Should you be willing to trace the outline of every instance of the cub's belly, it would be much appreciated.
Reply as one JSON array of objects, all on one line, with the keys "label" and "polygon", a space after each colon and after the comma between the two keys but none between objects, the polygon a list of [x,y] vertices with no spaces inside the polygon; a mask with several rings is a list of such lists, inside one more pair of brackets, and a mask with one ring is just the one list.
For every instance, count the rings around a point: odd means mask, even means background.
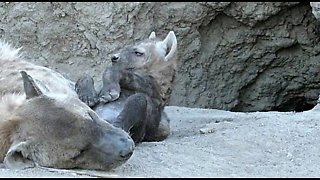
[{"label": "cub's belly", "polygon": [[128,90],[124,89],[123,88],[120,96],[117,100],[103,104],[101,103],[95,106],[93,109],[101,118],[107,121],[112,124],[115,122],[117,117],[123,109],[126,101],[128,98],[130,96],[134,94],[135,94],[135,92]]},{"label": "cub's belly", "polygon": [[105,104],[99,104],[92,109],[103,119],[109,122],[109,123],[113,123],[115,122],[117,117],[123,109],[125,101],[125,99],[121,99],[123,100],[118,100],[111,102],[109,102]]}]

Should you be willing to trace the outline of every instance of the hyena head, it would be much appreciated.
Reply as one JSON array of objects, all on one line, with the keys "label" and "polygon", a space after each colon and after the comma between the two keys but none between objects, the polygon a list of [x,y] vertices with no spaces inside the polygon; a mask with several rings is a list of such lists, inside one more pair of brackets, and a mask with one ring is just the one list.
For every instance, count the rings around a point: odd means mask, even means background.
[{"label": "hyena head", "polygon": [[126,46],[117,53],[112,55],[111,60],[113,66],[117,66],[122,69],[126,69],[134,71],[148,74],[154,77],[160,86],[162,95],[165,100],[167,100],[171,93],[172,84],[175,76],[177,60],[177,40],[174,32],[170,31],[164,39],[160,39],[156,37],[155,32],[152,32],[148,38],[134,43]]},{"label": "hyena head", "polygon": [[22,169],[32,167],[36,165],[58,168],[80,168],[85,169],[108,170],[117,166],[128,160],[133,151],[134,143],[130,136],[123,130],[115,127],[98,117],[96,113],[85,104],[75,97],[61,94],[46,92],[44,86],[38,86],[39,81],[34,79],[24,71],[21,71],[25,91],[26,99],[21,105],[14,110],[8,120],[0,122],[0,141],[1,145],[0,150],[8,152],[1,156],[7,168]]},{"label": "hyena head", "polygon": [[[0,41],[0,93],[0,162],[4,162],[7,168],[22,168],[32,167],[36,165],[59,168],[110,169],[125,162],[131,155],[134,147],[134,143],[130,136],[123,130],[115,127],[98,117],[96,113],[79,99],[73,89],[65,81],[70,82],[61,75],[49,69],[26,62],[19,54],[19,49],[12,48],[10,44]],[[53,88],[61,85],[61,89]]]}]

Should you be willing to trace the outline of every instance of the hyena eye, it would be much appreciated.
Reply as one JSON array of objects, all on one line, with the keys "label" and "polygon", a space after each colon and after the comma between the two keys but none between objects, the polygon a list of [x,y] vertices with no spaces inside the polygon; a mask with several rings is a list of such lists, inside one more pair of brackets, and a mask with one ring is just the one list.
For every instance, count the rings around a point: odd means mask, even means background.
[{"label": "hyena eye", "polygon": [[136,51],[135,50],[135,54],[138,56],[142,56],[143,54],[143,53]]}]

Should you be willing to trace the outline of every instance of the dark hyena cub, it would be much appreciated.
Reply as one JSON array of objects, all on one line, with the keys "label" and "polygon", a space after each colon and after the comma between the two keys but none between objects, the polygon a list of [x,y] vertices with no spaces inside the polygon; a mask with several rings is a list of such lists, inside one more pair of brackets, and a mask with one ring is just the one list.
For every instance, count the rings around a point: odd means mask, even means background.
[{"label": "dark hyena cub", "polygon": [[78,80],[76,84],[76,90],[80,99],[86,103],[96,111],[99,116],[118,127],[122,128],[129,133],[136,143],[143,141],[160,141],[165,139],[170,133],[169,119],[164,111],[164,107],[167,103],[170,96],[176,69],[176,59],[177,41],[174,32],[170,31],[164,40],[156,38],[155,33],[151,33],[148,39],[143,40],[127,46],[118,53],[111,56],[112,66],[106,68],[103,74],[103,88],[98,92],[95,91],[93,78],[86,74]]}]

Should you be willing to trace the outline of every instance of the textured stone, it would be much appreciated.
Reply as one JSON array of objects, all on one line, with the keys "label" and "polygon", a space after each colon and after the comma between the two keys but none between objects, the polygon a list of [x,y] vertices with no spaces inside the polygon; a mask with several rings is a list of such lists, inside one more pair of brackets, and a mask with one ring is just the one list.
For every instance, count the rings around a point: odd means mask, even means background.
[{"label": "textured stone", "polygon": [[320,45],[317,33],[317,24],[309,3],[288,2],[138,2],[8,2],[0,2],[0,37],[18,46],[22,46],[26,53],[27,58],[37,63],[57,70],[73,80],[77,79],[81,74],[86,73],[92,74],[96,80],[98,87],[101,83],[101,75],[105,67],[110,65],[110,55],[128,43],[148,36],[154,30],[158,36],[163,37],[171,30],[175,31],[178,40],[179,58],[179,69],[177,73],[176,85],[171,98],[170,105],[175,105],[192,107],[213,108],[236,111],[260,111],[279,110],[284,111],[309,109],[316,104],[320,90],[319,59]]}]

